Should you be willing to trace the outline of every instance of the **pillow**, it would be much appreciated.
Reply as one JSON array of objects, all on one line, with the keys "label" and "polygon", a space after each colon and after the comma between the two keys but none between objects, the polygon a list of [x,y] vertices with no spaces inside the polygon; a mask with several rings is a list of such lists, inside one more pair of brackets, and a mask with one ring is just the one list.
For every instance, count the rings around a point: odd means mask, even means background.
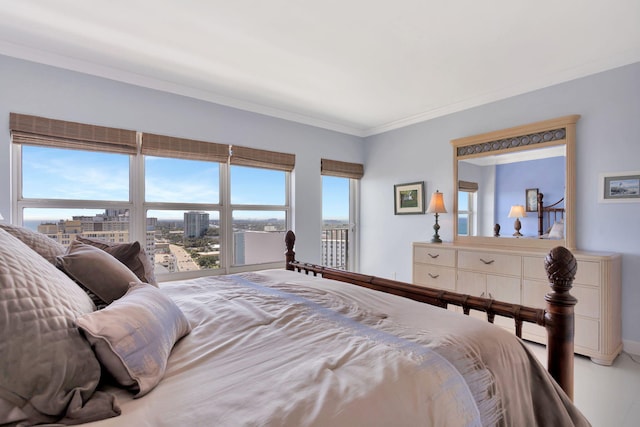
[{"label": "pillow", "polygon": [[166,369],[167,361],[175,342],[190,332],[190,326],[185,316],[175,303],[157,288],[139,283],[132,283],[131,287],[125,295],[102,310],[80,316],[76,322],[92,346],[97,357],[105,368],[119,384],[135,392],[135,397],[141,397],[153,389],[162,378]]},{"label": "pillow", "polygon": [[74,240],[69,247],[66,254],[57,257],[59,267],[72,278],[91,291],[107,304],[121,297],[127,292],[130,282],[139,282],[138,277],[122,263],[106,252],[90,245]]},{"label": "pillow", "polygon": [[95,391],[101,375],[100,364],[93,353],[90,345],[82,336],[75,325],[75,319],[80,315],[92,312],[95,307],[87,295],[66,275],[15,237],[0,228],[0,311],[1,315],[0,346],[0,420],[9,420],[13,422],[22,417],[21,423],[29,425],[40,423],[71,422],[84,422],[118,415],[120,411],[112,396]]},{"label": "pillow", "polygon": [[554,223],[548,235],[549,239],[563,239],[564,237],[564,223],[560,221]]},{"label": "pillow", "polygon": [[27,228],[13,225],[0,223],[0,229],[3,229],[24,243],[30,248],[39,254],[51,263],[55,265],[57,256],[65,253],[66,248],[55,240],[41,233],[31,230]]},{"label": "pillow", "polygon": [[149,259],[145,251],[138,242],[118,244],[98,239],[90,238],[82,236],[77,236],[76,240],[103,250],[112,255],[128,267],[141,281],[157,287],[157,281],[155,277],[153,264]]}]

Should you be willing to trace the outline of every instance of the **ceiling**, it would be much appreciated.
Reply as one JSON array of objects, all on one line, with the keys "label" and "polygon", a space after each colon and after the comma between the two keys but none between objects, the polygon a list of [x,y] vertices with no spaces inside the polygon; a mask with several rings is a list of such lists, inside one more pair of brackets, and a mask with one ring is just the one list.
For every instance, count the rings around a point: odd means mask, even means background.
[{"label": "ceiling", "polygon": [[0,2],[0,54],[11,56],[196,98],[359,136],[367,136],[616,67],[640,61],[640,1],[634,0],[585,1],[581,0],[456,0],[444,1],[420,0],[112,0],[99,2],[82,0],[13,0]]}]

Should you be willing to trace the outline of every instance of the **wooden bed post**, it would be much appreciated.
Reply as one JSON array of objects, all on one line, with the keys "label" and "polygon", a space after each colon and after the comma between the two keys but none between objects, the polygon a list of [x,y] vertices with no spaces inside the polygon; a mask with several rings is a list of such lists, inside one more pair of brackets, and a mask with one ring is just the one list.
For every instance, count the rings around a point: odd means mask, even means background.
[{"label": "wooden bed post", "polygon": [[285,256],[286,270],[294,271],[294,267],[291,264],[291,262],[295,261],[295,253],[293,249],[295,244],[295,235],[292,230],[288,230],[285,236],[285,241],[286,249]]},{"label": "wooden bed post", "polygon": [[569,293],[577,270],[577,262],[572,253],[564,247],[559,246],[552,249],[545,259],[545,267],[552,291],[545,295],[547,306],[545,317],[545,324],[548,336],[547,360],[548,370],[552,376],[566,393],[571,400],[573,400],[574,366],[574,307],[578,300]]}]

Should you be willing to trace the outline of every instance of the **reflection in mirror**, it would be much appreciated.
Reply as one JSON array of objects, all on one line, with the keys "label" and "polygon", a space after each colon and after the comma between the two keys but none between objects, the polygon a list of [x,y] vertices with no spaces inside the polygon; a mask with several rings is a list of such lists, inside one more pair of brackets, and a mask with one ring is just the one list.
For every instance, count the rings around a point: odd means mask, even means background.
[{"label": "reflection in mirror", "polygon": [[[556,208],[564,208],[566,164],[566,152],[564,144],[552,147],[478,157],[458,161],[458,236],[492,236],[513,237],[513,220],[508,218],[510,208],[514,205],[527,205],[526,189],[535,189],[544,195],[543,202],[545,206],[560,201]],[[527,207],[527,216],[520,219],[522,226],[521,232],[525,237],[536,238],[539,234],[537,203]],[[550,218],[543,217],[543,232],[547,232],[552,225]]]},{"label": "reflection in mirror", "polygon": [[[457,195],[454,199],[454,242],[475,245],[497,245],[547,249],[563,244],[570,249],[575,249],[575,158],[576,124],[581,116],[572,115],[451,140],[454,151],[453,177]],[[522,236],[514,237],[514,219],[509,217],[510,208],[515,205],[526,205],[526,216],[520,219]]]}]

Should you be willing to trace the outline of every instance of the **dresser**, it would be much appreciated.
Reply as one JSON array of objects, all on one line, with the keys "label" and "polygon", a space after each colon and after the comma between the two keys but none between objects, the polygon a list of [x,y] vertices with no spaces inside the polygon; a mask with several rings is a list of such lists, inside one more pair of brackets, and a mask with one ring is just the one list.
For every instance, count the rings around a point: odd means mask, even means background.
[{"label": "dresser", "polygon": [[[539,308],[545,308],[544,295],[550,290],[544,264],[546,250],[482,246],[447,243],[438,244],[413,242],[413,280],[414,284]],[[575,353],[590,357],[593,362],[609,366],[622,349],[621,324],[621,255],[613,253],[599,253],[572,251],[577,261],[578,268],[571,292],[578,300],[575,310]],[[523,326],[522,338],[546,345],[546,329],[526,322]],[[496,317],[495,324],[514,331],[512,319]],[[471,315],[486,318],[484,313],[471,311]]]}]

